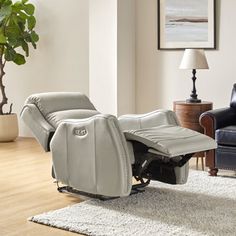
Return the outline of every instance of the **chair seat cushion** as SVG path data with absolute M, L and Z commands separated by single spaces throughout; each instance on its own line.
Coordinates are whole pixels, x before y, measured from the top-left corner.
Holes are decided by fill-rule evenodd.
M 236 126 L 229 126 L 216 130 L 216 140 L 218 144 L 223 145 L 236 146 Z
M 81 109 L 73 109 L 71 110 L 67 110 L 59 111 L 51 113 L 48 114 L 47 117 L 46 117 L 50 124 L 55 128 L 57 128 L 61 121 L 68 119 L 79 119 L 88 118 L 97 114 L 101 114 L 99 112 L 95 110 Z

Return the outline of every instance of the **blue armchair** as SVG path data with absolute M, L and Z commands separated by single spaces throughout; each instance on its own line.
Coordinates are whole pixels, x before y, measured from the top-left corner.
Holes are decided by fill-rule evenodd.
M 216 150 L 212 150 L 206 153 L 206 164 L 209 168 L 209 174 L 213 176 L 217 176 L 218 169 L 236 170 L 236 84 L 234 84 L 231 97 L 230 106 L 225 108 L 208 111 L 203 113 L 200 117 L 200 123 L 204 130 L 205 134 L 213 138 L 217 141 L 218 146 Z

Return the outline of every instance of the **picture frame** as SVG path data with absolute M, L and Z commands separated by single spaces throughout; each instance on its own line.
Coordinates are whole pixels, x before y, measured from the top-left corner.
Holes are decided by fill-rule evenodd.
M 182 49 L 191 48 L 212 49 L 216 49 L 216 22 L 215 18 L 216 12 L 215 0 L 158 0 L 158 50 Z

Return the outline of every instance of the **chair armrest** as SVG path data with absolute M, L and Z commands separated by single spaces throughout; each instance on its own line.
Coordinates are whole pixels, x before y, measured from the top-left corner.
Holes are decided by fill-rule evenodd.
M 199 120 L 200 124 L 204 129 L 204 134 L 209 136 L 214 139 L 215 139 L 215 130 L 226 126 L 236 124 L 236 112 L 234 109 L 227 107 L 229 108 L 225 108 L 212 110 L 205 112 L 200 116 Z M 209 173 L 214 176 L 217 174 L 217 170 L 215 167 L 215 150 L 211 150 L 207 152 L 206 153 L 206 166 L 208 166 L 210 170 Z
M 199 120 L 201 125 L 204 129 L 205 130 L 205 134 L 214 138 L 215 133 L 214 135 L 212 132 L 216 133 L 215 132 L 215 130 L 223 127 L 236 124 L 236 110 L 233 109 L 233 108 L 227 107 L 229 108 L 225 108 L 212 110 L 202 113 Z
M 169 110 L 157 110 L 152 112 L 144 114 L 133 114 L 123 115 L 118 118 L 120 126 L 123 131 L 126 130 L 133 130 L 145 128 L 149 128 L 162 125 L 171 125 L 169 124 L 175 125 L 179 125 L 179 122 L 174 112 Z
M 28 104 L 23 107 L 23 108 L 20 115 L 25 124 L 29 127 L 36 138 L 46 152 L 50 150 L 49 143 L 55 131 L 55 128 L 50 125 L 45 119 L 41 113 L 38 109 L 34 104 Z

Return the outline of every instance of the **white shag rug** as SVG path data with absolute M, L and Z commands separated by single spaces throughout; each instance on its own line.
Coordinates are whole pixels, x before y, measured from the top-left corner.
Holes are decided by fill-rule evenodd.
M 191 170 L 187 184 L 174 186 L 153 181 L 147 188 L 145 192 L 123 198 L 108 201 L 90 200 L 61 209 L 31 217 L 29 220 L 39 223 L 86 235 L 103 236 L 113 235 L 138 236 L 171 236 L 198 236 L 202 235 L 227 236 L 231 236 L 236 235 L 236 178 L 224 177 L 209 177 L 206 172 L 196 171 Z

